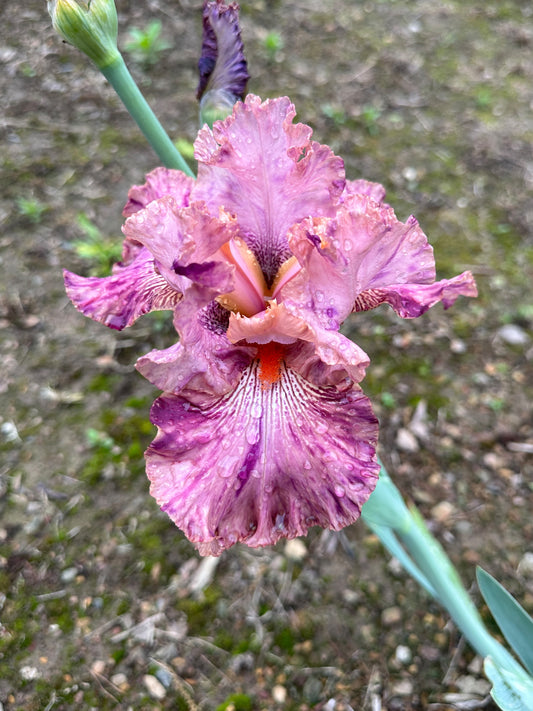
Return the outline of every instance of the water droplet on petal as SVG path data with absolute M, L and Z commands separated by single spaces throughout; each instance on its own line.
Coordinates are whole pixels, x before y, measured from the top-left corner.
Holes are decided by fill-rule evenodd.
M 251 407 L 250 413 L 252 417 L 256 418 L 260 418 L 262 416 L 263 412 L 263 408 L 260 402 L 254 402 Z
M 345 493 L 346 493 L 344 487 L 343 487 L 340 485 L 335 485 L 334 488 L 334 492 L 336 496 L 340 498 L 344 497 Z
M 319 421 L 315 426 L 315 431 L 319 434 L 324 434 L 326 433 L 328 429 L 327 425 L 323 422 Z

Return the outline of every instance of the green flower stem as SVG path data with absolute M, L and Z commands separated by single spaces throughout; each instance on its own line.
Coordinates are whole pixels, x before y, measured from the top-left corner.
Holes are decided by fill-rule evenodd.
M 163 163 L 166 167 L 181 170 L 191 177 L 195 177 L 193 172 L 171 140 L 156 117 L 136 84 L 127 68 L 121 55 L 110 64 L 101 68 L 102 73 L 113 87 L 129 112 Z
M 430 533 L 417 509 L 406 506 L 398 490 L 382 466 L 379 482 L 367 503 L 363 506 L 362 517 L 372 530 L 378 535 L 386 546 L 422 586 L 445 607 L 458 627 L 475 650 L 484 658 L 490 656 L 496 664 L 507 670 L 524 673 L 523 669 L 511 655 L 487 630 L 477 610 L 461 582 L 457 572 L 442 547 Z

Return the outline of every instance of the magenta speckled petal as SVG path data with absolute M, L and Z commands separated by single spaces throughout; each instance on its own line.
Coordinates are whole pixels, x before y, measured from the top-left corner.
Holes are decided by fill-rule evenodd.
M 162 167 L 158 167 L 146 176 L 146 182 L 142 185 L 135 185 L 129 190 L 127 202 L 123 210 L 123 216 L 128 217 L 137 212 L 154 200 L 170 194 L 181 208 L 189 204 L 189 197 L 194 183 L 194 179 L 177 170 Z
M 441 300 L 447 308 L 460 295 L 473 296 L 477 293 L 472 275 L 468 272 L 452 280 L 435 283 L 435 266 L 433 250 L 414 217 L 410 217 L 405 224 L 399 221 L 390 207 L 362 193 L 346 193 L 335 219 L 321 218 L 309 218 L 294 226 L 289 233 L 289 243 L 292 251 L 304 268 L 281 292 L 281 296 L 305 303 L 330 328 L 337 326 L 354 310 L 373 308 L 381 303 L 387 302 L 403 317 L 416 317 Z
M 65 270 L 64 277 L 67 294 L 77 309 L 85 315 L 114 329 L 119 330 L 131 325 L 142 315 L 155 310 L 173 309 L 181 298 L 181 294 L 171 287 L 163 277 L 155 270 L 153 258 L 147 249 L 142 248 L 132 262 L 126 266 L 116 265 L 112 276 L 100 278 L 96 277 L 82 277 Z
M 279 380 L 266 388 L 259 375 L 260 363 L 256 360 L 247 368 L 233 393 L 199 408 L 184 397 L 164 395 L 155 402 L 150 417 L 160 430 L 146 455 L 152 494 L 163 509 L 197 546 L 201 554 L 217 555 L 240 540 L 253 547 L 273 544 L 281 538 L 305 535 L 310 527 L 316 525 L 337 530 L 355 521 L 376 484 L 379 467 L 375 458 L 377 423 L 369 401 L 357 386 L 342 392 L 333 387 L 319 389 L 283 365 Z
M 243 235 L 259 261 L 267 282 L 271 284 L 282 262 L 290 256 L 286 235 L 290 226 L 308 215 L 333 215 L 335 203 L 344 188 L 344 166 L 342 160 L 334 155 L 330 148 L 310 141 L 311 129 L 303 124 L 292 124 L 296 112 L 289 99 L 283 98 L 261 102 L 258 96 L 248 95 L 244 103 L 235 104 L 233 115 L 214 124 L 213 132 L 206 126 L 199 132 L 195 145 L 195 156 L 200 161 L 198 181 L 193 191 L 194 198 L 205 200 L 213 214 L 218 214 L 219 206 L 236 215 Z
M 354 306 L 355 311 L 369 310 L 383 303 L 387 303 L 403 318 L 414 318 L 421 315 L 435 304 L 442 302 L 444 309 L 449 308 L 459 296 L 477 297 L 477 290 L 474 279 L 471 273 L 467 271 L 449 280 L 445 279 L 429 284 L 392 284 L 384 288 L 373 288 L 364 291 L 357 296 Z
M 346 180 L 345 190 L 341 198 L 342 202 L 349 195 L 360 194 L 368 196 L 378 203 L 382 203 L 386 193 L 385 188 L 379 183 L 369 181 L 362 179 L 358 179 L 356 180 Z
M 183 293 L 193 281 L 211 287 L 218 293 L 231 290 L 233 283 L 233 268 L 225 262 L 221 256 L 215 256 L 216 251 L 237 233 L 238 227 L 234 219 L 221 210 L 220 217 L 213 217 L 207 212 L 203 203 L 197 202 L 185 208 L 180 207 L 170 195 L 151 202 L 142 210 L 128 218 L 123 228 L 124 233 L 129 239 L 145 245 L 152 254 L 159 271 L 175 289 Z
M 193 287 L 187 291 L 182 301 L 176 308 L 174 316 L 174 323 L 180 335 L 180 342 L 165 350 L 155 350 L 140 358 L 135 366 L 147 379 L 160 389 L 170 393 L 188 392 L 191 398 L 197 398 L 220 396 L 235 388 L 242 372 L 249 363 L 256 350 L 248 346 L 235 346 L 228 340 L 225 330 L 227 326 L 220 308 L 215 302 L 206 303 L 204 290 Z

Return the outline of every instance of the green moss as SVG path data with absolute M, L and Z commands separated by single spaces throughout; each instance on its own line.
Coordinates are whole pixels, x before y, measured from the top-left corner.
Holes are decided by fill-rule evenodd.
M 216 711 L 253 711 L 254 707 L 254 703 L 251 697 L 246 694 L 240 693 L 233 693 L 228 696 L 224 702 L 217 707 Z

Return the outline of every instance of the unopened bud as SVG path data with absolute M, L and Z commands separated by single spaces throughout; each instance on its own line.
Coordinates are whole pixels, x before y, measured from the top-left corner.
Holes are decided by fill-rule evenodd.
M 202 124 L 207 122 L 211 127 L 214 120 L 225 118 L 230 114 L 236 101 L 243 99 L 246 92 L 246 85 L 249 78 L 239 26 L 238 6 L 234 1 L 227 4 L 222 0 L 212 0 L 204 3 L 203 18 L 203 36 L 201 56 L 198 65 L 200 75 L 197 96 L 200 101 L 200 119 Z
M 84 53 L 101 69 L 107 67 L 120 56 L 117 46 L 118 22 L 114 0 L 48 0 L 47 4 L 54 28 L 66 41 L 76 47 Z
M 201 98 L 199 111 L 200 117 L 200 125 L 207 123 L 212 128 L 214 121 L 224 119 L 231 114 L 235 103 L 240 98 L 223 89 L 213 89 L 206 92 Z

